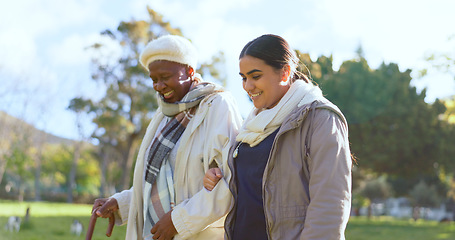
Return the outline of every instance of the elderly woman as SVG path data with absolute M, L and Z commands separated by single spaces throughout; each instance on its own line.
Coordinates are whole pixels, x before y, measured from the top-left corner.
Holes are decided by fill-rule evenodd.
M 211 192 L 203 190 L 203 177 L 210 164 L 217 165 L 228 175 L 227 156 L 231 138 L 234 138 L 241 123 L 241 119 L 232 96 L 214 83 L 202 82 L 195 70 L 197 63 L 197 52 L 193 45 L 183 37 L 168 35 L 152 40 L 145 48 L 140 57 L 140 62 L 148 71 L 159 101 L 159 106 L 148 127 L 140 148 L 134 172 L 133 186 L 106 199 L 96 199 L 93 208 L 99 217 L 108 217 L 114 215 L 117 224 L 127 224 L 126 239 L 223 239 L 224 231 L 223 227 L 224 217 L 232 197 L 226 181 Z
M 347 122 L 340 110 L 323 96 L 321 90 L 304 75 L 295 69 L 299 61 L 285 39 L 275 35 L 263 35 L 249 42 L 243 49 L 239 57 L 240 75 L 243 81 L 243 87 L 255 106 L 241 128 L 231 151 L 229 162 L 232 175 L 229 186 L 234 196 L 234 204 L 226 218 L 225 226 L 227 239 L 243 240 L 286 239 L 286 240 L 299 239 L 311 240 L 344 239 L 344 233 L 349 217 L 351 202 L 351 169 L 352 163 L 349 146 Z M 221 169 L 213 168 L 208 171 L 203 185 L 209 190 L 213 188 L 222 175 Z

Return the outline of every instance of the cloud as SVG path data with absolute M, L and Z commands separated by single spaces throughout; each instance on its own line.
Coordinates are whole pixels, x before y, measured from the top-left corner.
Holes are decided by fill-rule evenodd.
M 238 74 L 238 54 L 246 43 L 256 37 L 265 33 L 273 33 L 281 35 L 295 48 L 308 53 L 313 57 L 333 54 L 335 67 L 354 56 L 356 48 L 361 44 L 369 64 L 373 67 L 379 65 L 382 61 L 398 63 L 401 68 L 411 68 L 422 65 L 424 54 L 434 51 L 447 52 L 453 47 L 445 43 L 448 36 L 455 33 L 445 26 L 455 21 L 455 15 L 451 13 L 455 7 L 455 2 L 448 0 L 440 0 L 431 2 L 404 0 L 375 0 L 367 2 L 359 0 L 327 0 L 309 1 L 285 0 L 277 2 L 272 0 L 241 0 L 223 1 L 201 0 L 190 1 L 170 0 L 135 0 L 131 1 L 117 0 L 101 0 L 97 1 L 83 0 L 16 0 L 0 2 L 0 74 L 6 74 L 8 79 L 15 78 L 25 87 L 46 87 L 53 100 L 61 103 L 56 108 L 65 108 L 68 99 L 76 95 L 92 96 L 98 94 L 90 80 L 90 54 L 85 47 L 99 40 L 99 32 L 105 29 L 115 29 L 121 21 L 127 21 L 131 19 L 148 19 L 147 4 L 159 13 L 175 27 L 182 29 L 184 35 L 192 40 L 200 52 L 200 61 L 207 61 L 220 50 L 225 53 L 228 78 L 228 87 L 239 100 L 239 106 L 243 107 L 242 114 L 247 113 L 252 105 L 244 93 Z M 425 79 L 425 83 L 419 82 L 419 89 L 428 86 L 428 95 L 436 96 L 443 93 L 440 86 L 449 86 L 446 82 Z M 60 122 L 67 121 L 70 114 L 66 113 L 56 116 L 46 116 L 50 119 L 61 119 Z M 74 135 L 75 130 L 71 130 L 67 127 L 56 131 L 63 132 L 66 136 Z M 5 78 L 0 77 L 0 85 L 4 86 Z M 113 51 L 115 56 L 115 47 L 109 47 Z
M 26 32 L 20 29 L 7 29 L 0 32 L 0 56 L 2 56 L 0 59 L 0 65 L 9 72 L 18 73 L 23 72 L 24 68 L 28 68 L 38 61 L 38 58 L 36 52 L 37 47 L 35 42 L 29 36 Z
M 455 8 L 455 3 L 452 1 L 443 0 L 435 2 L 417 1 L 406 0 L 400 1 L 389 0 L 375 1 L 368 1 L 348 0 L 344 1 L 328 0 L 324 0 L 322 5 L 327 13 L 326 17 L 329 18 L 332 26 L 331 31 L 341 38 L 338 39 L 345 44 L 350 40 L 356 44 L 361 43 L 370 64 L 374 66 L 379 65 L 382 61 L 399 63 L 401 69 L 412 68 L 419 64 L 423 59 L 426 50 L 437 46 L 446 39 L 447 28 L 442 27 L 444 23 L 455 22 L 455 17 L 449 9 Z
M 45 122 L 66 123 L 70 113 L 66 113 L 65 109 L 70 98 L 82 92 L 90 92 L 85 87 L 90 87 L 89 54 L 84 53 L 84 48 L 97 38 L 101 30 L 111 27 L 116 27 L 119 22 L 118 18 L 107 11 L 109 4 L 115 4 L 114 9 L 121 4 L 119 0 L 106 1 L 68 0 L 64 1 L 54 0 L 16 0 L 14 1 L 1 1 L 0 6 L 0 48 L 0 85 L 7 87 L 12 91 L 2 97 L 2 102 L 10 102 L 9 106 L 3 103 L 1 108 L 16 116 L 20 116 L 25 120 L 35 123 L 40 122 L 40 129 L 46 128 Z M 62 136 L 68 136 L 74 135 L 74 130 L 67 128 L 58 131 L 58 126 L 63 124 L 55 124 L 48 127 L 53 127 L 52 132 L 58 132 Z

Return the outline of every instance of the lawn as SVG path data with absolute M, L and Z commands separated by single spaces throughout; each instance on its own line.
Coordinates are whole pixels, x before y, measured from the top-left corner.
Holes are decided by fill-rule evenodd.
M 440 223 L 436 221 L 426 221 L 421 219 L 415 222 L 414 220 L 406 219 L 396 219 L 391 217 L 382 217 L 375 217 L 368 221 L 365 217 L 351 217 L 346 230 L 346 239 L 351 240 L 430 240 L 455 239 L 455 223 L 452 222 L 448 223 Z
M 85 239 L 85 233 L 90 217 L 91 205 L 41 202 L 25 202 L 21 203 L 9 201 L 0 201 L 0 240 L 40 240 L 44 239 L 53 240 L 68 240 Z M 368 221 L 365 217 L 352 217 L 349 222 L 346 232 L 346 240 L 431 240 L 455 239 L 455 223 L 439 223 L 435 221 L 429 221 L 419 220 L 416 222 L 406 219 L 396 219 L 389 217 L 374 218 Z M 106 219 L 98 219 L 93 238 L 95 240 L 119 240 L 125 237 L 126 226 L 116 226 L 111 237 L 109 238 L 105 236 L 108 220 Z M 30 205 L 30 220 L 29 224 L 22 224 L 21 229 L 19 233 L 14 233 L 6 232 L 3 226 L 5 225 L 8 217 L 14 215 L 24 217 L 26 210 Z M 74 219 L 80 220 L 84 226 L 84 233 L 79 237 L 70 234 L 70 225 Z
M 81 204 L 50 203 L 48 202 L 16 202 L 0 200 L 0 240 L 7 240 L 68 240 L 85 239 L 85 235 L 90 218 L 91 212 L 91 205 Z M 108 219 L 98 218 L 92 240 L 120 240 L 125 238 L 126 226 L 115 226 L 111 238 L 106 237 L 105 233 L 108 223 Z M 20 233 L 15 233 L 7 232 L 4 227 L 9 216 L 16 215 L 21 217 L 23 222 L 27 207 L 30 207 L 30 222 L 27 224 L 22 223 Z M 70 226 L 74 219 L 81 221 L 84 227 L 84 232 L 79 237 L 70 234 Z

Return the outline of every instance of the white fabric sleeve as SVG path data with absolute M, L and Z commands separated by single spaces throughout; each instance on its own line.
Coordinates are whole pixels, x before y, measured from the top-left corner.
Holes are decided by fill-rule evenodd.
M 116 199 L 118 204 L 119 210 L 115 212 L 114 217 L 115 215 L 115 221 L 116 225 L 122 225 L 127 223 L 128 221 L 128 216 L 130 203 L 133 192 L 133 187 L 130 188 L 130 189 L 122 191 L 123 192 L 116 193 L 112 196 L 110 197 Z
M 171 215 L 175 227 L 182 239 L 186 239 L 200 232 L 213 223 L 226 215 L 229 211 L 232 199 L 228 184 L 231 174 L 227 162 L 230 145 L 230 141 L 237 133 L 241 123 L 241 118 L 236 108 L 233 104 L 235 102 L 224 97 L 216 97 L 211 103 L 211 110 L 207 113 L 204 124 L 205 130 L 210 138 L 206 140 L 207 146 L 204 146 L 204 175 L 208 168 L 209 164 L 214 160 L 216 161 L 223 174 L 223 179 L 219 181 L 212 191 L 207 191 L 203 186 L 201 181 L 201 190 L 190 198 L 185 200 L 176 206 Z M 221 222 L 219 227 L 223 226 Z

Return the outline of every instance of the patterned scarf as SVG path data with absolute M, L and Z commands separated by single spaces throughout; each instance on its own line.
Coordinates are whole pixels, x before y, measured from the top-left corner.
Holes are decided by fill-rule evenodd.
M 208 95 L 212 93 L 217 92 L 223 91 L 222 88 L 214 84 L 206 82 L 202 82 L 197 85 L 188 92 L 183 98 L 180 102 L 173 103 L 169 103 L 165 102 L 163 97 L 158 93 L 159 99 L 159 104 L 161 108 L 164 115 L 172 117 L 181 112 L 185 110 L 199 105 L 200 101 Z
M 173 183 L 173 173 L 168 158 L 171 151 L 175 146 L 195 113 L 200 102 L 207 96 L 215 92 L 222 91 L 221 88 L 211 83 L 200 83 L 191 89 L 183 98 L 180 102 L 172 103 L 166 103 L 163 98 L 159 98 L 159 103 L 162 109 L 163 114 L 169 116 L 174 116 L 162 129 L 155 137 L 148 152 L 147 159 L 147 164 L 145 173 L 144 200 L 145 205 L 144 212 L 145 219 L 143 235 L 144 239 L 151 239 L 152 236 L 150 230 L 161 217 L 175 206 L 175 201 Z
M 197 107 L 193 107 L 178 114 L 167 123 L 156 137 L 151 145 L 148 157 L 148 163 L 146 169 L 145 180 L 152 185 L 155 181 L 160 169 L 162 161 L 166 158 L 175 145 L 186 128 L 186 127 L 196 111 Z
M 187 125 L 193 116 L 201 100 L 217 90 L 217 86 L 211 83 L 200 83 L 190 90 L 183 98 L 180 102 L 172 103 L 166 103 L 160 94 L 160 102 L 159 103 L 162 108 L 163 114 L 167 116 L 175 116 L 172 120 L 167 123 L 153 141 L 148 156 L 145 179 L 148 183 L 153 184 L 158 174 L 162 162 L 173 148 L 186 128 Z

